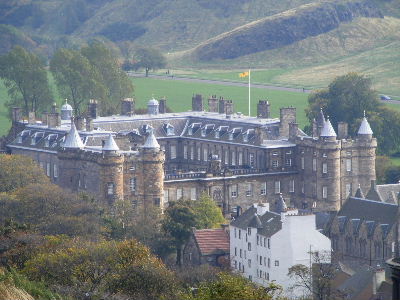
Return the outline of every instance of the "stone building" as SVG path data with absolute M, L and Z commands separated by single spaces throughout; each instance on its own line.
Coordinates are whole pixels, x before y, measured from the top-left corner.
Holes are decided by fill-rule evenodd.
M 204 264 L 219 267 L 229 267 L 229 234 L 225 228 L 207 229 L 197 230 L 193 227 L 193 231 L 183 250 L 183 264 L 189 266 L 194 266 Z
M 257 118 L 233 112 L 233 101 L 213 96 L 208 99 L 209 112 L 204 111 L 203 96 L 195 95 L 192 99 L 193 111 L 167 114 L 156 99 L 151 99 L 148 104 L 148 114 L 138 115 L 134 113 L 135 105 L 132 99 L 122 99 L 120 115 L 101 117 L 96 99 L 88 103 L 86 115 L 74 119 L 75 125 L 71 125 L 71 107 L 66 103 L 59 114 L 55 106 L 38 121 L 33 115 L 27 120 L 22 119 L 19 108 L 13 110 L 13 126 L 8 137 L 7 150 L 11 153 L 29 155 L 41 165 L 53 182 L 75 191 L 83 190 L 94 194 L 105 201 L 111 202 L 118 198 L 132 200 L 135 205 L 147 201 L 163 205 L 181 198 L 196 200 L 202 192 L 209 193 L 227 215 L 240 207 L 246 208 L 255 202 L 269 202 L 272 208 L 282 193 L 289 207 L 312 208 L 316 211 L 338 210 L 355 186 L 361 185 L 364 190 L 369 190 L 371 180 L 375 180 L 375 155 L 376 141 L 365 117 L 355 139 L 348 138 L 346 124 L 341 124 L 337 136 L 330 122 L 322 113 L 314 123 L 313 135 L 309 136 L 299 129 L 296 120 L 296 109 L 291 107 L 281 108 L 279 118 L 271 118 L 269 101 L 261 100 L 258 104 Z M 64 147 L 71 135 L 77 143 L 74 147 Z M 162 99 L 162 106 L 166 107 L 166 99 Z

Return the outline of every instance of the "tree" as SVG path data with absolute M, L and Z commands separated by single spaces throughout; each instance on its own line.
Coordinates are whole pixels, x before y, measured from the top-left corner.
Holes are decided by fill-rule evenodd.
M 9 95 L 12 99 L 6 105 L 10 108 L 14 106 L 22 106 L 26 115 L 29 111 L 33 111 L 37 112 L 47 107 L 51 104 L 53 97 L 50 89 L 46 70 L 44 65 L 35 54 L 28 52 L 18 45 L 12 51 L 7 54 L 0 57 L 0 78 L 3 79 Z
M 295 265 L 289 268 L 288 276 L 295 282 L 291 288 L 292 290 L 296 289 L 300 289 L 312 295 L 313 299 L 324 300 L 331 299 L 331 281 L 334 277 L 335 273 L 335 268 L 330 262 L 330 253 L 324 253 L 312 252 L 310 255 L 310 266 L 307 266 L 300 264 Z
M 81 49 L 81 52 L 97 70 L 101 77 L 101 82 L 106 88 L 106 97 L 100 102 L 101 106 L 101 110 L 105 115 L 115 114 L 121 99 L 131 97 L 133 93 L 133 85 L 126 73 L 120 67 L 115 55 L 108 49 L 98 42 L 94 42 L 88 46 Z
M 150 70 L 155 70 L 166 67 L 166 62 L 165 58 L 162 54 L 161 52 L 156 49 L 150 48 L 140 48 L 135 51 L 135 62 L 130 66 L 135 70 L 144 69 L 146 73 L 146 77 L 148 77 L 148 74 Z
M 216 205 L 214 200 L 209 196 L 205 193 L 203 193 L 198 201 L 189 202 L 193 209 L 195 216 L 196 225 L 194 226 L 199 229 L 217 228 L 226 221 L 223 216 L 220 208 Z
M 321 108 L 330 119 L 333 126 L 337 127 L 338 122 L 342 121 L 349 123 L 349 134 L 352 136 L 356 134 L 362 119 L 365 111 L 375 136 L 379 136 L 378 143 L 378 152 L 382 154 L 389 154 L 400 150 L 400 113 L 389 108 L 383 106 L 379 100 L 376 91 L 372 89 L 372 84 L 370 79 L 362 75 L 355 73 L 348 73 L 347 75 L 336 77 L 329 85 L 327 89 L 318 90 L 311 93 L 308 99 L 309 104 L 306 110 L 306 114 L 311 123 L 314 118 L 316 118 Z
M 388 156 L 377 156 L 375 161 L 376 169 L 376 176 L 378 183 L 382 184 L 387 183 L 386 178 L 387 171 L 392 167 L 392 163 Z
M 70 99 L 72 102 L 76 115 L 81 115 L 83 106 L 90 99 L 104 99 L 106 96 L 106 88 L 103 83 L 101 75 L 97 69 L 91 64 L 89 60 L 78 51 L 63 49 L 59 49 L 54 55 L 50 63 L 50 69 L 55 79 L 59 91 L 62 97 Z
M 272 284 L 266 288 L 255 284 L 243 277 L 239 275 L 227 273 L 219 273 L 216 280 L 205 282 L 201 284 L 193 295 L 189 295 L 186 299 L 195 300 L 239 300 L 243 299 L 250 300 L 264 300 L 273 299 L 274 294 L 281 290 L 279 286 Z
M 165 216 L 163 224 L 163 229 L 174 239 L 174 243 L 177 251 L 177 256 L 176 263 L 181 266 L 182 263 L 182 251 L 183 246 L 188 240 L 192 231 L 192 227 L 195 227 L 196 223 L 196 217 L 194 212 L 190 204 L 190 200 L 180 200 L 171 203 L 165 212 Z
M 9 192 L 27 185 L 34 183 L 48 183 L 49 181 L 48 177 L 44 173 L 43 169 L 38 166 L 32 159 L 26 156 L 18 155 L 14 155 L 0 154 L 0 192 Z

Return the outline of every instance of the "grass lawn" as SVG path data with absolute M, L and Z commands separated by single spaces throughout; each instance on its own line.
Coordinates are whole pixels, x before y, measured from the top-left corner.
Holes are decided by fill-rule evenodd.
M 392 156 L 391 155 L 390 160 L 393 164 L 393 165 L 398 166 L 400 166 L 400 157 L 396 157 Z
M 165 96 L 167 99 L 167 104 L 173 111 L 185 111 L 191 109 L 191 99 L 193 94 L 202 94 L 206 105 L 208 96 L 213 95 L 222 96 L 227 99 L 234 100 L 234 108 L 236 112 L 248 113 L 248 87 L 242 87 L 227 86 L 212 84 L 186 82 L 175 80 L 162 80 L 150 78 L 133 78 L 135 89 L 135 94 L 138 107 L 144 107 L 149 99 L 154 95 L 155 98 L 160 98 Z M 272 117 L 279 117 L 279 107 L 293 106 L 297 108 L 297 119 L 300 127 L 304 127 L 307 123 L 304 111 L 307 105 L 307 94 L 301 93 L 254 88 L 251 90 L 252 98 L 251 108 L 253 117 L 256 112 L 256 108 L 258 100 L 265 99 L 270 100 Z

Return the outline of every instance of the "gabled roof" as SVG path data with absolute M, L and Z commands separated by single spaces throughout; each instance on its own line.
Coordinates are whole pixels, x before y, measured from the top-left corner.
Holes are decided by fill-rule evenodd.
M 383 185 L 376 185 L 376 188 L 379 193 L 381 197 L 384 202 L 394 203 L 397 204 L 397 200 L 400 190 L 400 184 L 385 184 Z
M 72 122 L 71 127 L 71 129 L 67 135 L 63 146 L 64 148 L 75 149 L 83 149 L 84 147 L 84 145 L 76 128 L 74 122 Z
M 374 276 L 374 270 L 370 267 L 363 267 L 360 269 L 342 284 L 338 288 L 339 291 L 343 292 L 347 295 L 346 299 L 355 299 L 362 291 L 366 289 L 371 285 L 372 285 L 372 281 Z
M 229 234 L 223 229 L 205 229 L 201 230 L 194 230 L 194 238 L 197 244 L 202 255 L 208 255 L 215 254 L 223 252 L 224 253 L 229 253 L 230 248 L 229 239 Z
M 354 196 L 356 198 L 365 198 L 365 197 L 362 191 L 360 184 L 359 185 Z

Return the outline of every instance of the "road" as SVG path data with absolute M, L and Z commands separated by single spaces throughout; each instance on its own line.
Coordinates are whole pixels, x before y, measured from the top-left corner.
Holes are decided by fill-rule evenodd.
M 239 82 L 219 80 L 205 79 L 185 77 L 167 75 L 159 74 L 149 74 L 148 77 L 151 78 L 155 78 L 163 80 L 176 80 L 188 82 L 203 83 L 220 85 L 231 86 L 248 87 L 248 83 L 243 82 Z M 262 84 L 251 84 L 251 87 L 256 88 L 264 89 L 285 91 L 305 93 L 310 93 L 312 90 L 300 88 L 287 87 Z M 128 72 L 128 75 L 132 77 L 145 77 L 145 74 L 142 73 Z M 385 103 L 400 104 L 400 101 L 396 100 L 381 100 L 381 102 Z

